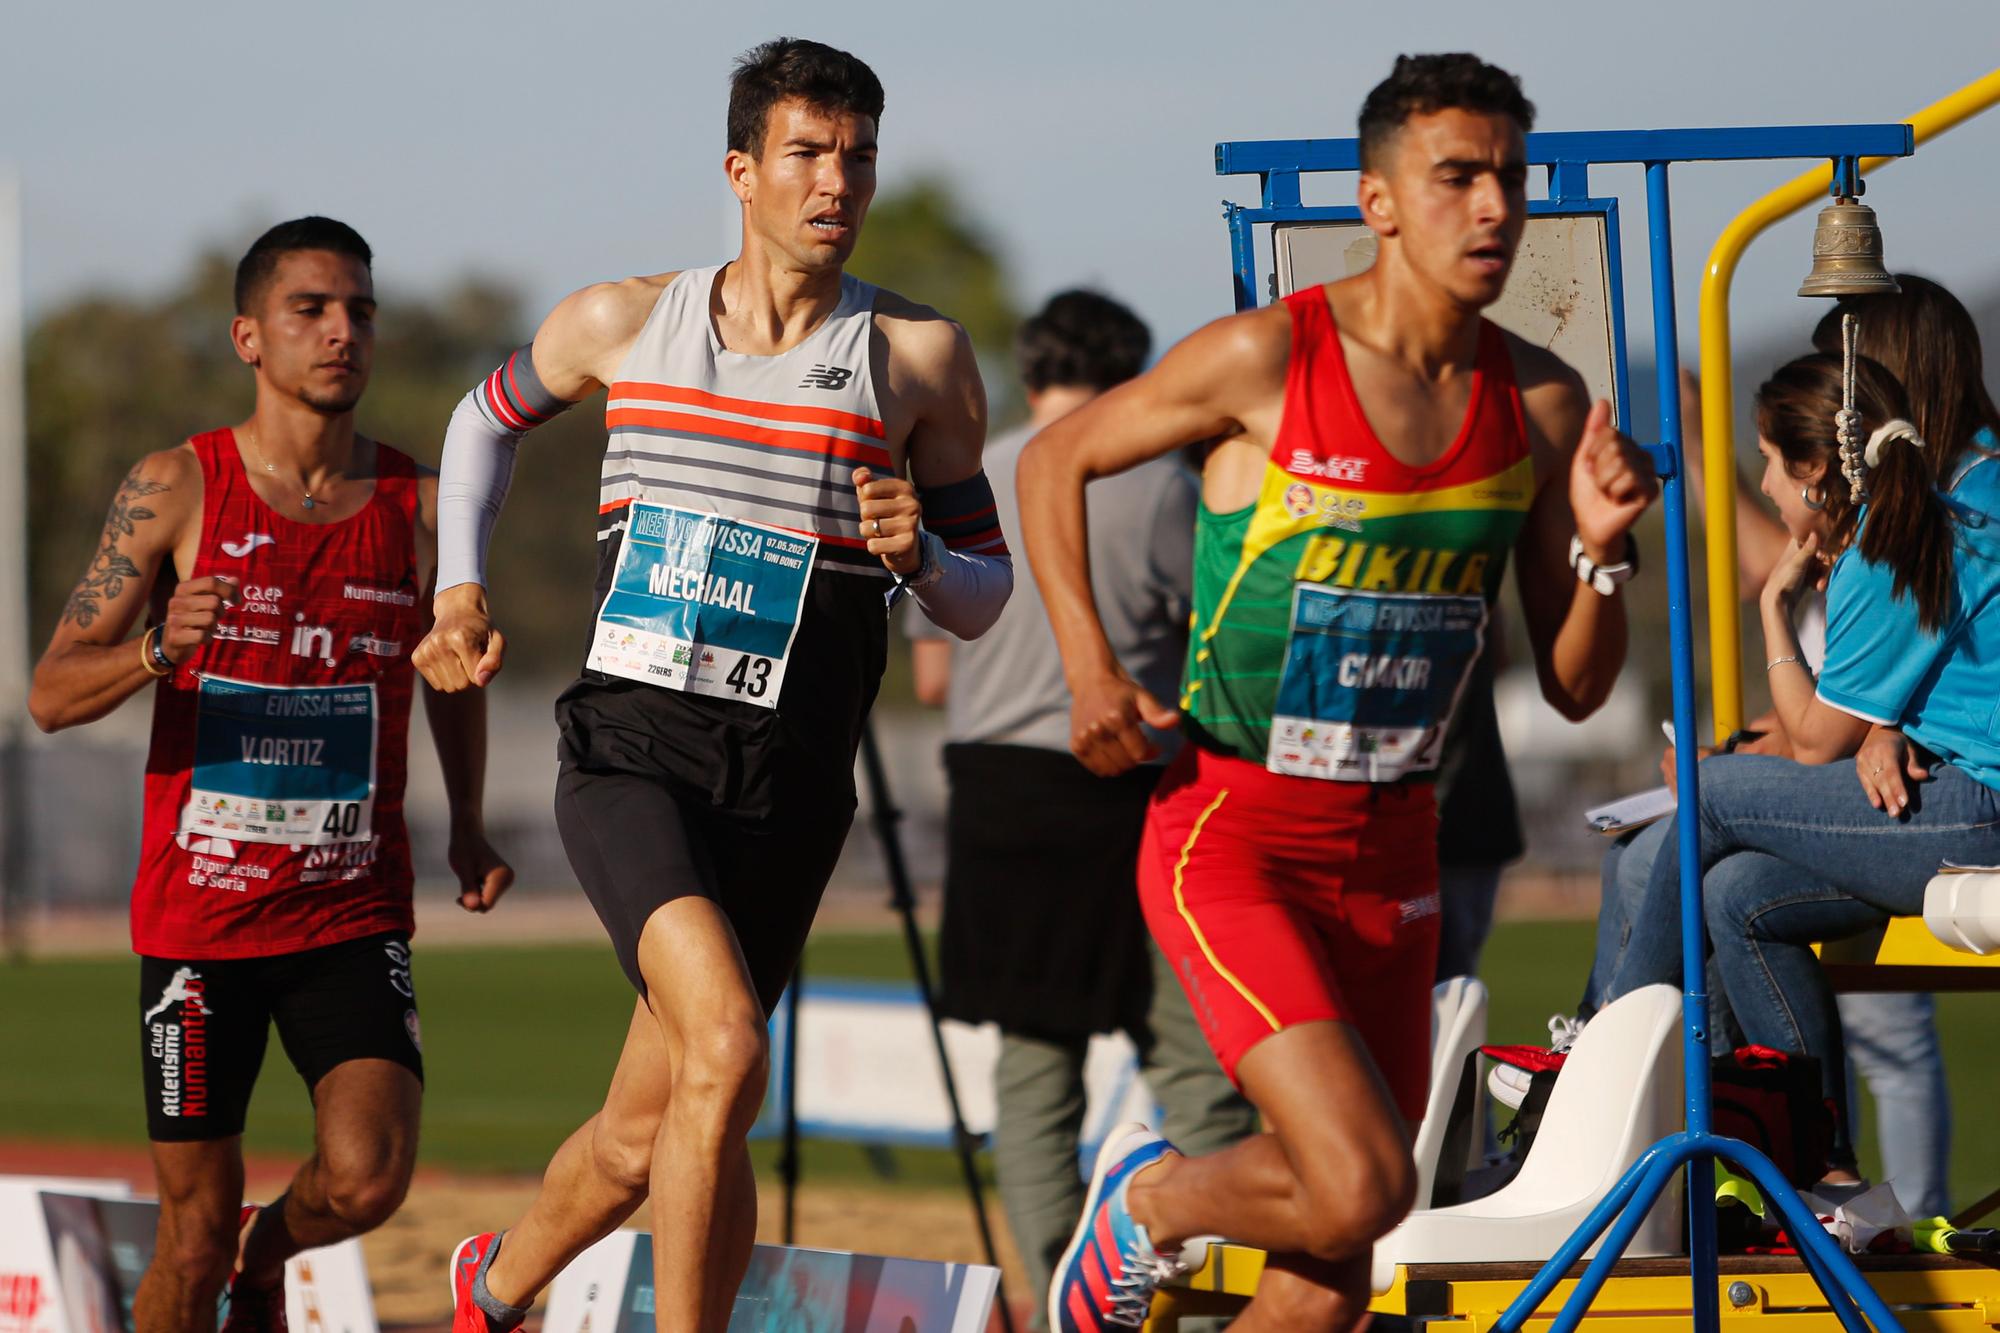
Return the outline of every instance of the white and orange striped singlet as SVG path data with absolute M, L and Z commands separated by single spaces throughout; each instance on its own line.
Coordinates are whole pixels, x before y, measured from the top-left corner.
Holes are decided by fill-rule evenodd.
M 609 389 L 607 446 L 601 474 L 595 603 L 601 608 L 617 568 L 630 504 L 643 500 L 811 534 L 819 541 L 787 667 L 790 682 L 774 710 L 654 686 L 586 669 L 557 702 L 561 758 L 582 769 L 657 775 L 736 818 L 757 820 L 806 802 L 852 802 L 853 758 L 886 663 L 889 574 L 861 537 L 852 470 L 864 465 L 890 476 L 894 471 L 870 367 L 875 287 L 845 276 L 835 311 L 798 346 L 775 356 L 740 355 L 722 347 L 708 310 L 721 267 L 682 271 L 666 286 Z
M 668 283 L 610 388 L 606 420 L 610 436 L 601 474 L 599 540 L 623 531 L 628 505 L 637 498 L 794 530 L 819 538 L 818 568 L 889 578 L 880 558 L 867 553 L 851 472 L 864 464 L 884 477 L 895 473 L 872 382 L 870 353 L 875 286 L 843 275 L 839 304 L 800 345 L 774 356 L 743 355 L 723 348 L 710 315 L 711 295 L 723 269 L 712 267 L 681 272 Z

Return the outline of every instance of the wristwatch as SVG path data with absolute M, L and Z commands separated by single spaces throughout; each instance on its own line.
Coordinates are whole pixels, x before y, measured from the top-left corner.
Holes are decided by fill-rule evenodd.
M 1625 558 L 1620 564 L 1598 565 L 1586 555 L 1580 535 L 1573 535 L 1569 547 L 1569 563 L 1579 580 L 1604 597 L 1612 596 L 1619 585 L 1628 581 L 1636 575 L 1639 569 L 1638 553 L 1635 539 L 1627 532 Z
M 918 568 L 907 575 L 898 574 L 894 576 L 898 584 L 912 592 L 920 592 L 928 589 L 942 577 L 943 571 L 944 550 L 942 540 L 928 530 L 920 528 L 918 546 L 921 560 Z

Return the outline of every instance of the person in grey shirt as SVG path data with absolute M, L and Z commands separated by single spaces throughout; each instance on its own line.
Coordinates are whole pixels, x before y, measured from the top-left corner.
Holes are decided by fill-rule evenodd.
M 908 621 L 919 699 L 948 708 L 947 864 L 941 937 L 941 1009 L 949 1017 L 1001 1027 L 994 1152 L 1000 1194 L 1029 1279 L 1039 1329 L 1052 1272 L 1081 1214 L 1085 1192 L 1079 1165 L 1086 1046 L 1092 1034 L 1122 1029 L 1139 1048 L 1146 1081 L 1164 1108 L 1166 1133 L 1187 1152 L 1215 1152 L 1256 1130 L 1255 1110 L 1230 1085 L 1202 1037 L 1183 991 L 1145 931 L 1133 878 L 1146 805 L 1179 735 L 1152 733 L 1161 759 L 1111 780 L 1094 777 L 1069 753 L 1070 701 L 1055 640 L 1034 580 L 1022 578 L 996 624 L 976 641 L 952 642 L 913 613 Z M 1197 479 L 1179 460 L 1162 458 L 1092 485 L 1089 518 L 1094 594 L 1117 657 L 1155 697 L 1176 698 L 1187 642 Z M 1151 342 L 1145 326 L 1126 307 L 1094 292 L 1066 291 L 1023 324 L 1015 343 L 1032 417 L 1025 426 L 988 443 L 984 456 L 1003 531 L 1019 531 L 1014 473 L 1026 441 L 1044 426 L 1143 368 Z

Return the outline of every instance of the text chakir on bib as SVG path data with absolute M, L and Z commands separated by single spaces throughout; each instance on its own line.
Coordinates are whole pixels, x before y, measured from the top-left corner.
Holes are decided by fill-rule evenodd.
M 1229 514 L 1200 510 L 1195 555 L 1195 611 L 1181 704 L 1198 741 L 1214 751 L 1262 763 L 1273 772 L 1344 782 L 1390 782 L 1435 772 L 1449 719 L 1485 639 L 1488 610 L 1534 493 L 1533 463 L 1509 352 L 1498 328 L 1484 322 L 1467 410 L 1459 435 L 1436 463 L 1418 470 L 1395 459 L 1374 436 L 1355 393 L 1323 288 L 1287 296 L 1293 333 L 1282 422 L 1255 503 Z

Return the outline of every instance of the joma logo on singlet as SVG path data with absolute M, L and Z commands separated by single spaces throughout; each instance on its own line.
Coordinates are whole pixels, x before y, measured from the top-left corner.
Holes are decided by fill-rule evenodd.
M 805 375 L 797 387 L 802 388 L 815 388 L 834 391 L 844 388 L 854 375 L 854 370 L 821 364 L 815 364 Z

